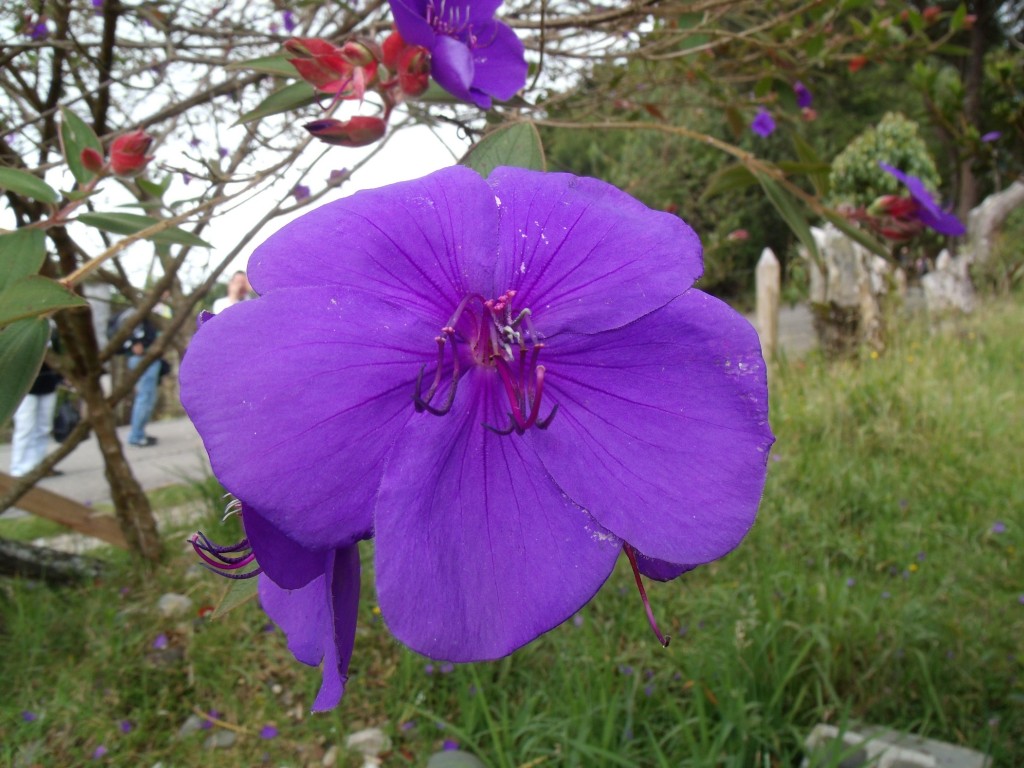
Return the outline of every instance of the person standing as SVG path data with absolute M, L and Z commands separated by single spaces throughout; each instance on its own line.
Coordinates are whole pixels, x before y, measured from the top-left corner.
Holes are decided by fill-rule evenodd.
M 56 390 L 62 379 L 61 375 L 44 361 L 39 373 L 29 391 L 14 413 L 10 473 L 14 477 L 20 477 L 27 474 L 42 461 L 46 454 L 49 443 L 57 397 Z M 50 474 L 60 474 L 56 470 Z
M 227 295 L 215 301 L 212 308 L 213 314 L 218 314 L 225 309 L 249 298 L 252 292 L 251 286 L 249 282 L 245 271 L 239 270 L 234 273 L 230 279 L 227 286 Z

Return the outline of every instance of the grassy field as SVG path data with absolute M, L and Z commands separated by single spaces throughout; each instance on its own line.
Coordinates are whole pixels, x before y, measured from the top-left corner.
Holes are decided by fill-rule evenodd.
M 813 360 L 782 364 L 773 373 L 773 425 L 778 436 L 759 522 L 745 543 L 729 558 L 649 591 L 659 621 L 675 638 L 667 650 L 653 639 L 624 561 L 605 589 L 577 617 L 510 658 L 494 663 L 449 668 L 413 655 L 391 640 L 377 613 L 368 572 L 348 694 L 335 713 L 309 716 L 320 673 L 292 662 L 281 636 L 252 602 L 215 621 L 199 615 L 221 595 L 225 584 L 199 568 L 173 537 L 166 566 L 144 574 L 113 554 L 110 578 L 85 588 L 56 590 L 14 580 L 0 584 L 0 762 L 4 765 L 229 766 L 319 766 L 324 753 L 358 728 L 380 726 L 395 744 L 384 765 L 420 765 L 448 739 L 494 766 L 797 766 L 806 732 L 817 722 L 883 724 L 989 752 L 997 766 L 1024 766 L 1024 305 L 1003 299 L 937 333 L 902 328 L 886 354 L 835 365 Z M 195 606 L 184 620 L 159 618 L 155 601 L 168 590 L 188 594 Z M 178 731 L 191 714 L 217 711 L 213 727 L 182 736 Z M 219 730 L 235 734 L 235 746 L 212 754 L 203 742 Z M 362 765 L 342 749 L 337 765 Z

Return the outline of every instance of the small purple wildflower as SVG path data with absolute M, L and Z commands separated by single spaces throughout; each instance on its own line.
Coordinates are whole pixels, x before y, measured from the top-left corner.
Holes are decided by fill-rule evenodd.
M 168 638 L 165 633 L 160 633 L 155 638 L 152 643 L 152 648 L 159 650 L 167 648 L 169 643 Z
M 416 728 L 416 723 L 414 720 L 405 721 L 399 724 L 399 728 L 402 732 L 407 732 Z
M 102 758 L 108 754 L 108 749 L 103 745 L 97 746 L 92 755 L 92 760 L 98 760 Z
M 1002 132 L 1000 131 L 993 131 L 985 134 L 980 137 L 980 142 L 987 143 L 994 142 L 1001 138 Z
M 770 112 L 766 108 L 761 107 L 750 125 L 751 130 L 756 134 L 764 138 L 769 136 L 776 130 L 776 123 Z
M 293 12 L 290 10 L 284 10 L 282 13 L 282 23 L 286 32 L 291 33 L 297 25 Z
M 219 146 L 217 152 L 218 150 L 218 156 L 223 159 L 227 157 L 230 153 L 229 149 L 223 146 Z
M 645 696 L 649 698 L 654 694 L 655 690 L 655 686 L 653 684 L 649 684 L 644 686 L 643 691 Z
M 203 143 L 201 139 L 197 136 L 193 136 L 189 141 L 189 145 L 194 149 L 199 148 Z
M 291 193 L 297 202 L 300 202 L 310 197 L 311 191 L 309 187 L 301 184 L 296 184 Z
M 182 179 L 185 186 L 189 185 L 193 179 L 192 175 L 187 172 L 182 172 Z
M 276 726 L 267 723 L 261 730 L 259 734 L 261 739 L 268 740 L 276 738 L 279 732 Z
M 104 3 L 105 0 L 91 0 L 91 3 L 93 7 L 99 9 L 103 7 Z
M 576 614 L 573 618 L 573 622 L 574 626 L 578 628 L 583 626 L 585 622 L 584 617 L 580 614 Z
M 847 587 L 851 587 L 855 586 L 856 582 L 856 580 L 852 577 L 851 577 L 846 580 L 846 585 Z
M 457 741 L 450 739 L 445 739 L 442 745 L 442 749 L 445 751 L 449 751 L 458 750 L 460 745 Z
M 624 676 L 631 676 L 634 672 L 633 666 L 627 665 L 621 665 L 617 668 L 619 673 Z
M 133 724 L 130 720 L 124 719 L 119 722 L 119 728 L 122 733 L 126 734 L 131 732 L 134 728 Z
M 1018 598 L 1018 603 L 1024 605 L 1024 594 L 1021 594 Z
M 221 713 L 215 709 L 210 709 L 207 713 L 207 718 L 220 719 Z M 200 728 L 207 731 L 213 727 L 213 723 L 210 719 L 206 719 L 200 724 Z
M 50 32 L 47 23 L 43 20 L 41 20 L 32 26 L 28 36 L 33 40 L 38 41 L 46 40 L 49 36 Z
M 884 162 L 880 162 L 878 166 L 904 184 L 917 205 L 917 209 L 912 215 L 923 224 L 941 234 L 949 236 L 960 236 L 966 233 L 965 227 L 955 215 L 940 208 L 920 178 L 907 174 Z
M 1005 523 L 1001 521 L 996 521 L 991 527 L 991 533 L 997 535 L 1005 533 L 1006 529 Z
M 919 562 L 922 562 L 926 560 L 926 553 L 925 551 L 921 551 L 917 553 L 916 558 Z
M 32 722 L 37 721 L 38 717 L 36 713 L 28 710 L 23 710 L 21 714 L 23 722 Z
M 441 674 L 447 675 L 454 671 L 454 664 L 447 662 L 441 665 L 439 670 Z
M 492 18 L 500 2 L 472 0 L 389 0 L 396 28 L 407 44 L 426 48 L 431 53 L 430 74 L 439 85 L 460 100 L 471 102 L 484 109 L 490 109 L 493 98 L 502 101 L 510 99 L 525 85 L 527 73 L 523 44 L 509 26 Z
M 435 668 L 433 664 L 427 663 L 424 667 L 424 671 L 423 669 L 425 675 L 430 676 L 434 674 Z
M 813 101 L 813 96 L 807 87 L 800 81 L 796 81 L 793 85 L 793 90 L 796 96 L 798 106 L 802 109 L 805 109 L 810 107 Z

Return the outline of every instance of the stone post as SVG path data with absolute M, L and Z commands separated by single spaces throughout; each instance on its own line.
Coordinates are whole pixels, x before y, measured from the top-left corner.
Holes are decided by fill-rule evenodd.
M 778 347 L 778 331 L 781 282 L 781 273 L 779 261 L 770 248 L 765 248 L 756 266 L 755 272 L 756 294 L 756 322 L 765 361 L 770 361 L 774 356 Z

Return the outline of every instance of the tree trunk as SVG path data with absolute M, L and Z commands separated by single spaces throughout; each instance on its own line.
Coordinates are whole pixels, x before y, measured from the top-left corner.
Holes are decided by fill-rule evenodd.
M 62 552 L 57 550 L 0 538 L 0 576 L 16 576 L 44 581 L 50 584 L 59 585 L 94 579 L 102 574 L 104 567 L 102 561 L 86 556 Z

